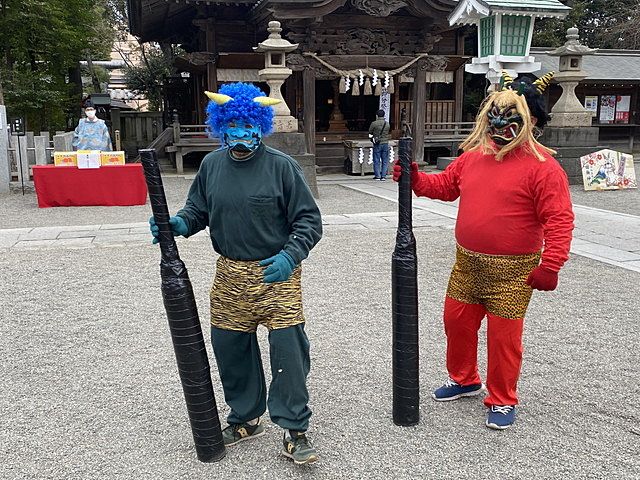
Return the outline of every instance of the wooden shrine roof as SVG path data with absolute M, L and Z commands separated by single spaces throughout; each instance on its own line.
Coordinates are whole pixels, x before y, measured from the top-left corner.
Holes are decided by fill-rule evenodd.
M 129 27 L 132 34 L 144 41 L 170 41 L 193 28 L 192 21 L 196 18 L 213 17 L 217 11 L 219 17 L 228 20 L 237 20 L 247 24 L 263 22 L 269 19 L 283 20 L 286 26 L 287 20 L 308 19 L 316 19 L 332 13 L 348 4 L 372 16 L 386 18 L 403 8 L 408 16 L 423 18 L 435 18 L 446 24 L 446 17 L 457 5 L 457 0 L 239 0 L 127 0 L 129 15 Z

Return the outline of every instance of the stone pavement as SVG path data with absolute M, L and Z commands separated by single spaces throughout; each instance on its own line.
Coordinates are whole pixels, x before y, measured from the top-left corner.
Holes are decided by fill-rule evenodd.
M 640 273 L 640 216 L 633 215 L 574 204 L 576 219 L 571 253 Z M 53 247 L 85 248 L 95 246 L 120 246 L 135 242 L 149 242 L 148 226 L 146 222 L 122 224 L 49 226 L 45 227 L 0 229 L 0 248 L 27 249 Z M 324 228 L 339 229 L 395 229 L 397 225 L 397 211 L 323 215 Z M 413 219 L 414 228 L 427 227 L 453 227 L 457 213 L 457 202 L 449 202 L 413 197 L 414 212 Z M 393 202 L 397 202 L 397 186 L 393 181 L 382 182 L 373 180 L 369 177 L 359 178 L 341 176 L 335 181 L 338 185 Z M 206 235 L 205 231 L 198 235 Z

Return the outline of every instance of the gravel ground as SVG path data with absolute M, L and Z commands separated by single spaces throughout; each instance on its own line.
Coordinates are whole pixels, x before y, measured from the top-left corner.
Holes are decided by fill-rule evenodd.
M 309 381 L 313 413 L 310 434 L 322 457 L 317 465 L 299 468 L 280 456 L 280 429 L 269 423 L 266 436 L 231 448 L 218 465 L 197 462 L 160 294 L 157 247 L 150 245 L 109 248 L 15 251 L 0 254 L 3 267 L 0 271 L 0 348 L 4 358 L 0 380 L 0 479 L 111 479 L 310 478 L 314 479 L 463 478 L 638 478 L 640 437 L 638 396 L 639 335 L 636 315 L 640 298 L 637 274 L 574 256 L 563 271 L 558 291 L 534 294 L 527 321 L 518 421 L 509 431 L 497 432 L 484 428 L 484 408 L 478 398 L 437 405 L 428 394 L 444 380 L 444 337 L 440 320 L 444 291 L 453 258 L 452 231 L 442 228 L 416 228 L 419 253 L 421 388 L 421 424 L 412 428 L 395 427 L 391 421 L 391 349 L 390 258 L 395 236 L 392 231 L 360 231 L 330 228 L 305 264 L 304 286 L 307 330 L 312 346 L 312 370 Z M 215 258 L 207 239 L 179 240 L 181 255 L 189 269 L 207 339 L 207 300 Z M 227 413 L 214 361 L 212 375 L 223 422 Z M 485 345 L 482 341 L 479 354 L 484 372 Z M 261 331 L 261 344 L 266 354 L 265 331 Z
M 573 203 L 580 205 L 633 215 L 640 216 L 640 189 L 617 190 L 599 191 L 584 191 L 583 186 L 571 186 L 571 195 Z M 640 177 L 640 164 L 638 164 L 636 170 Z

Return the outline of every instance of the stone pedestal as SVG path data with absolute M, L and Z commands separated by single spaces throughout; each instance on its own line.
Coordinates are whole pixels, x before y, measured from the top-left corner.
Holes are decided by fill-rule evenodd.
M 596 127 L 557 127 L 547 126 L 544 130 L 544 134 L 538 139 L 542 144 L 557 151 L 556 158 L 566 172 L 571 185 L 579 185 L 583 184 L 582 172 L 580 162 L 580 157 L 601 149 L 605 147 L 598 146 L 598 137 L 599 129 Z
M 315 155 L 311 154 L 307 152 L 304 133 L 287 133 L 282 132 L 271 134 L 263 139 L 264 143 L 268 146 L 283 152 L 295 159 L 302 169 L 308 185 L 315 198 L 319 198 L 316 175 Z
M 0 194 L 7 193 L 10 191 L 10 164 L 8 150 L 8 139 L 7 128 L 8 126 L 6 112 L 6 108 L 4 105 L 0 105 Z

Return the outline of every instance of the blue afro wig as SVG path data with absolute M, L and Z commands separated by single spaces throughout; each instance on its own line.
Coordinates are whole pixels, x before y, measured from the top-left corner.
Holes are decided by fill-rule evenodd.
M 254 85 L 245 83 L 224 84 L 217 93 L 224 94 L 232 97 L 232 100 L 223 105 L 219 105 L 213 101 L 209 101 L 207 108 L 207 118 L 206 123 L 213 134 L 220 135 L 221 128 L 225 126 L 232 120 L 241 120 L 251 124 L 260 126 L 263 135 L 268 135 L 272 130 L 273 119 L 274 115 L 273 108 L 269 106 L 263 106 L 253 100 L 255 97 L 266 96 L 266 94 Z

